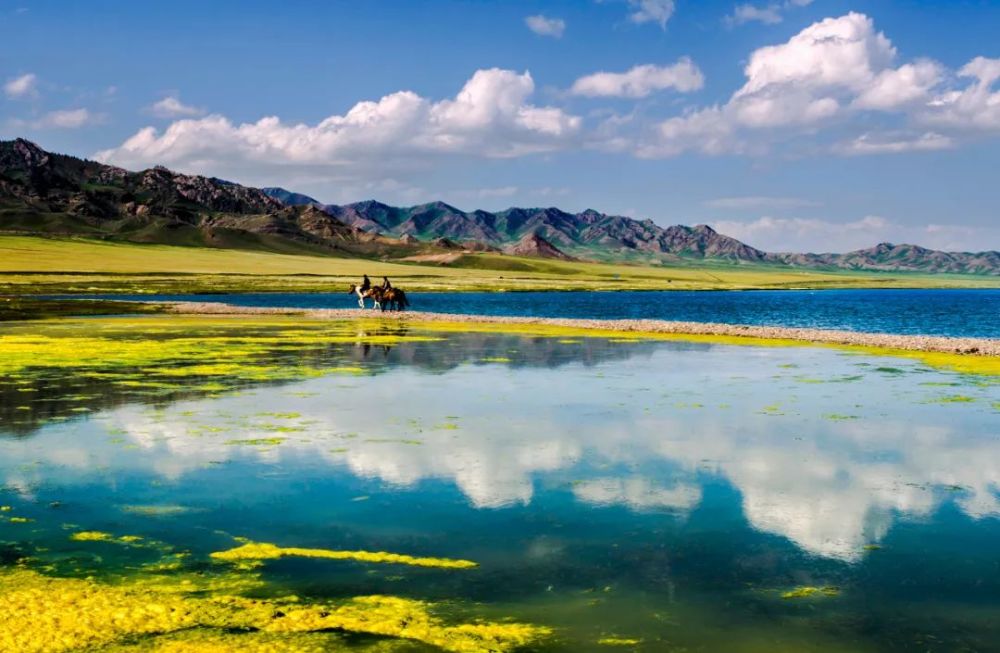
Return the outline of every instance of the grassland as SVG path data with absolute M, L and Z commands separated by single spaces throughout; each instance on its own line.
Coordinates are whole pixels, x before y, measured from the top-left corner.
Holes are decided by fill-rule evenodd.
M 386 274 L 398 285 L 414 291 L 620 290 L 719 289 L 1000 287 L 1000 278 L 959 275 L 931 275 L 904 273 L 825 272 L 750 265 L 696 264 L 642 266 L 556 261 L 485 254 L 467 254 L 447 266 L 363 259 L 269 253 L 265 252 L 112 242 L 80 239 L 53 239 L 24 236 L 0 236 L 0 294 L 13 295 L 69 293 L 181 293 L 289 291 L 327 291 L 343 289 L 366 273 L 376 279 Z

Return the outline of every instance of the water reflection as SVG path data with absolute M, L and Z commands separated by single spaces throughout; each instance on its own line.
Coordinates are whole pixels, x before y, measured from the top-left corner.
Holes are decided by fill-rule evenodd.
M 664 514 L 681 519 L 703 504 L 706 486 L 722 482 L 734 488 L 742 515 L 757 532 L 782 536 L 808 554 L 856 563 L 901 521 L 930 520 L 943 505 L 953 505 L 972 520 L 1000 516 L 1000 441 L 996 438 L 998 386 L 893 361 L 891 368 L 871 359 L 818 349 L 735 348 L 588 339 L 576 341 L 477 334 L 452 335 L 443 340 L 371 344 L 363 333 L 355 341 L 311 352 L 310 366 L 361 364 L 366 374 L 335 374 L 279 385 L 241 384 L 241 391 L 206 397 L 196 391 L 151 397 L 83 392 L 67 378 L 62 386 L 46 386 L 47 400 L 72 387 L 74 407 L 94 407 L 88 416 L 27 430 L 23 419 L 6 420 L 7 429 L 34 438 L 0 441 L 0 474 L 5 485 L 29 497 L 42 488 L 109 483 L 138 476 L 183 484 L 225 473 L 226 483 L 209 488 L 214 501 L 230 496 L 248 501 L 261 492 L 260 475 L 267 472 L 276 484 L 344 476 L 377 481 L 385 495 L 424 495 L 441 482 L 456 488 L 473 509 L 530 508 L 566 492 L 574 498 L 575 511 L 622 507 L 639 515 Z

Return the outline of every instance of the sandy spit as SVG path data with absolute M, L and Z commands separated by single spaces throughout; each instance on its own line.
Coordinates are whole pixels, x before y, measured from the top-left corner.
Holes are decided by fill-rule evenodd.
M 626 332 L 729 336 L 772 339 L 785 339 L 827 344 L 855 345 L 896 349 L 987 356 L 1000 356 L 1000 340 L 992 339 L 905 335 L 787 327 L 758 326 L 676 321 L 628 319 L 616 320 L 552 318 L 431 313 L 414 311 L 396 313 L 356 309 L 312 309 L 245 307 L 212 302 L 173 302 L 168 305 L 168 311 L 181 314 L 298 315 L 320 319 L 377 319 L 402 322 L 459 322 L 497 324 L 543 325 Z

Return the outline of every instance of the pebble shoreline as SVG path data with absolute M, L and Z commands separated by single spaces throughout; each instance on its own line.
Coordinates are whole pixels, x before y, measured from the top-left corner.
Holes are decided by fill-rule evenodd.
M 369 309 L 312 309 L 245 307 L 221 303 L 201 302 L 173 302 L 168 305 L 171 312 L 184 314 L 297 315 L 321 319 L 380 319 L 388 321 L 439 322 L 533 325 L 541 325 L 624 332 L 727 336 L 770 339 L 782 339 L 824 344 L 851 345 L 906 350 L 982 356 L 1000 356 L 1000 339 L 964 338 L 887 334 L 790 327 L 758 326 L 642 319 L 604 320 L 432 313 L 415 311 L 401 312 L 380 312 Z

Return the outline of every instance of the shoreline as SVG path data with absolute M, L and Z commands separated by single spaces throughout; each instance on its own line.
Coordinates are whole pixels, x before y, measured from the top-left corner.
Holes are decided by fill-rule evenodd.
M 435 313 L 415 311 L 399 312 L 377 312 L 371 309 L 308 309 L 265 307 L 245 307 L 213 302 L 170 302 L 163 304 L 169 313 L 197 315 L 298 315 L 318 319 L 370 319 L 392 322 L 504 325 L 570 328 L 592 331 L 662 335 L 746 338 L 749 345 L 751 340 L 779 340 L 826 345 L 841 345 L 894 350 L 948 354 L 975 357 L 1000 357 L 1000 339 L 908 335 L 790 327 L 740 325 L 648 319 L 629 319 L 611 320 Z

